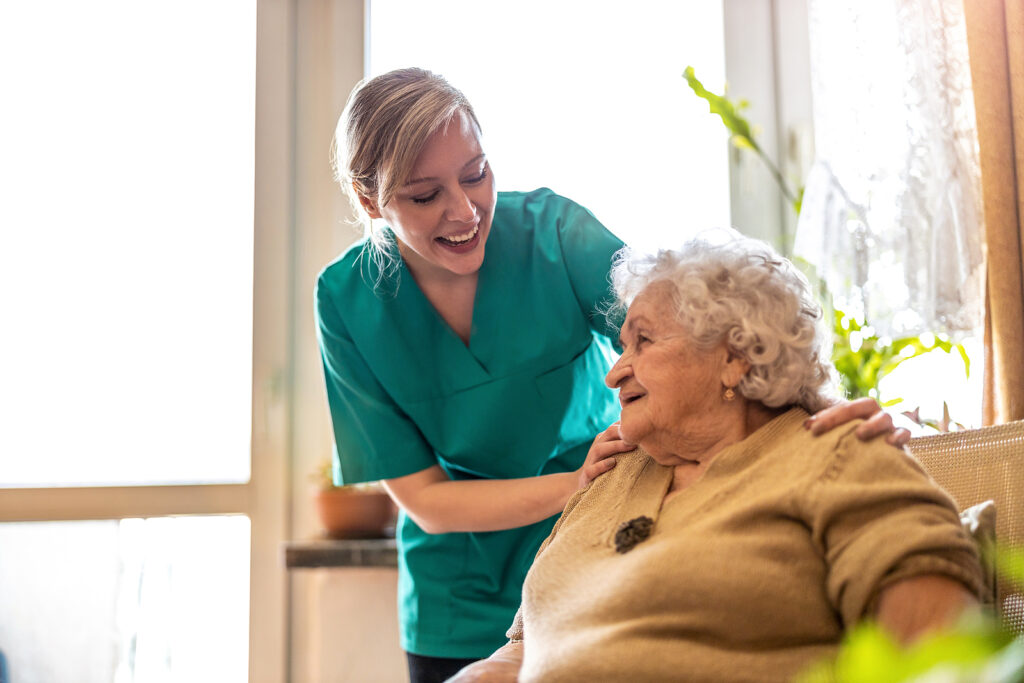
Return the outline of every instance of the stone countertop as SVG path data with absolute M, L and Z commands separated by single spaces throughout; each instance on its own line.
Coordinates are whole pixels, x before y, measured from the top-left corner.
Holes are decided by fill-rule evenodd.
M 395 538 L 333 540 L 324 538 L 304 541 L 288 541 L 283 545 L 285 565 L 288 569 L 373 567 L 384 568 L 397 568 L 397 550 Z

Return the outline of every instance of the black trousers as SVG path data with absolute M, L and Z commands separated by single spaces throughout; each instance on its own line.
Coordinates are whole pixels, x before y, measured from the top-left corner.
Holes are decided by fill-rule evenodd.
M 464 667 L 478 660 L 473 658 L 448 658 L 423 656 L 410 653 L 406 653 L 410 677 L 410 683 L 442 683 L 454 675 Z

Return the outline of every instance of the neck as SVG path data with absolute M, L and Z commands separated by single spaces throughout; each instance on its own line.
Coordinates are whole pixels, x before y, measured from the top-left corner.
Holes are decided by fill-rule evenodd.
M 456 274 L 441 268 L 432 267 L 411 250 L 399 243 L 400 252 L 411 275 L 428 301 L 464 344 L 469 344 L 472 327 L 472 318 L 478 279 L 478 270 L 468 274 Z
M 725 403 L 713 414 L 707 414 L 697 417 L 688 425 L 681 425 L 680 429 L 671 434 L 657 437 L 649 443 L 641 444 L 658 462 L 665 465 L 686 466 L 705 466 L 723 449 L 746 438 L 783 412 L 787 408 L 767 408 L 761 403 L 737 398 L 735 402 Z
M 748 402 L 740 398 L 733 404 L 728 404 L 717 418 L 711 419 L 706 416 L 698 422 L 701 427 L 680 432 L 673 440 L 671 450 L 661 451 L 656 456 L 646 444 L 642 444 L 655 460 L 661 464 L 674 466 L 673 480 L 665 499 L 667 501 L 699 479 L 717 454 L 727 447 L 744 439 L 765 425 L 772 419 L 786 410 L 786 408 L 768 408 L 759 402 Z

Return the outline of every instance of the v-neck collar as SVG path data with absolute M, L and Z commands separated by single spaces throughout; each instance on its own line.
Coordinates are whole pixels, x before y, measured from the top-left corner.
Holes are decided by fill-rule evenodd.
M 469 387 L 490 380 L 492 376 L 478 354 L 482 338 L 494 333 L 487 321 L 481 326 L 481 318 L 486 316 L 482 311 L 487 310 L 486 295 L 491 288 L 489 284 L 490 263 L 493 259 L 496 231 L 492 223 L 484 259 L 478 272 L 468 344 L 464 342 L 433 305 L 415 280 L 404 258 L 400 258 L 398 274 L 399 279 L 396 296 L 402 311 L 407 312 L 413 318 L 406 322 L 412 323 L 412 333 L 430 331 L 429 338 L 433 338 L 439 348 L 435 350 L 441 362 L 450 363 L 464 373 L 459 384 Z

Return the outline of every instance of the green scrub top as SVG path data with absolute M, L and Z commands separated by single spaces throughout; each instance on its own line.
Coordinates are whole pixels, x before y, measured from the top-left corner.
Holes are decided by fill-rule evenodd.
M 529 193 L 499 192 L 476 293 L 470 340 L 466 346 L 430 304 L 403 263 L 392 273 L 383 275 L 360 241 L 324 269 L 317 282 L 316 303 L 319 339 L 335 439 L 335 476 L 337 484 L 396 478 L 439 464 L 452 480 L 520 478 L 579 468 L 595 436 L 618 418 L 619 406 L 604 382 L 618 330 L 601 311 L 612 298 L 608 274 L 612 256 L 623 245 L 584 208 L 544 188 Z M 549 532 L 555 519 L 502 532 L 427 534 L 403 513 L 399 519 L 399 606 L 402 648 L 414 654 L 439 657 L 486 657 L 502 644 L 520 601 L 522 582 L 540 544 Z

